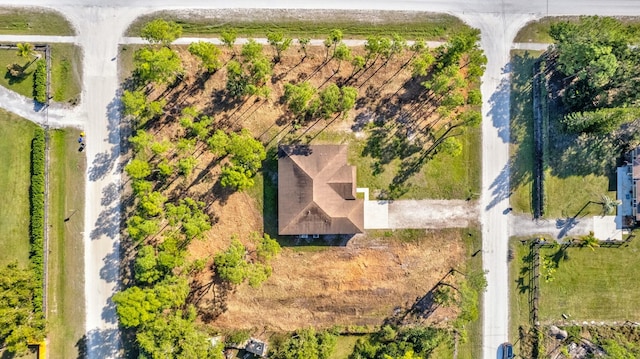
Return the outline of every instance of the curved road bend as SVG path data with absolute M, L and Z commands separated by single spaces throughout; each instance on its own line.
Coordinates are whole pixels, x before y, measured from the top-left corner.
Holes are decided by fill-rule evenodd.
M 89 166 L 87 174 L 85 240 L 88 358 L 118 357 L 119 338 L 115 313 L 109 299 L 117 288 L 118 254 L 118 224 L 121 217 L 118 199 L 110 200 L 109 194 L 118 190 L 120 184 L 118 115 L 114 101 L 118 84 L 116 62 L 111 60 L 117 53 L 118 44 L 129 22 L 141 14 L 164 9 L 214 9 L 228 7 L 225 2 L 205 0 L 181 0 L 177 6 L 175 0 L 0 0 L 0 5 L 49 7 L 68 16 L 78 30 L 78 42 L 84 49 L 84 70 L 82 100 L 77 116 L 84 121 L 89 143 L 87 155 Z M 233 7 L 238 8 L 399 10 L 441 12 L 458 16 L 482 30 L 482 45 L 489 60 L 481 89 L 483 94 L 483 141 L 482 212 L 484 257 L 484 268 L 488 270 L 488 288 L 484 298 L 483 316 L 484 320 L 483 357 L 487 359 L 495 358 L 497 346 L 508 338 L 508 283 L 506 269 L 506 251 L 509 231 L 502 212 L 507 205 L 509 192 L 508 141 L 509 81 L 509 51 L 515 31 L 527 20 L 548 15 L 640 15 L 640 2 L 632 0 L 552 0 L 400 0 L 396 1 L 378 0 L 282 0 L 271 2 L 255 0 L 235 0 Z

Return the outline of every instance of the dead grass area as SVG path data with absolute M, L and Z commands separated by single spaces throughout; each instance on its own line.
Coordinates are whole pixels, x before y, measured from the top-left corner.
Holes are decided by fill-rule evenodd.
M 417 299 L 423 297 L 451 268 L 464 262 L 465 249 L 460 236 L 461 231 L 428 231 L 410 242 L 403 241 L 397 238 L 372 235 L 361 235 L 353 238 L 343 247 L 325 247 L 312 251 L 298 250 L 302 247 L 287 247 L 273 263 L 273 274 L 260 288 L 254 289 L 245 284 L 226 293 L 215 284 L 199 304 L 208 305 L 219 302 L 221 295 L 226 295 L 225 311 L 209 324 L 224 329 L 248 329 L 266 332 L 289 331 L 309 326 L 324 328 L 336 325 L 350 325 L 373 326 L 382 324 L 383 320 L 413 306 Z M 443 324 L 457 315 L 454 307 L 440 307 L 425 320 L 432 325 Z M 212 273 L 202 273 L 201 278 L 209 281 Z M 202 243 L 195 243 L 194 247 L 201 248 Z

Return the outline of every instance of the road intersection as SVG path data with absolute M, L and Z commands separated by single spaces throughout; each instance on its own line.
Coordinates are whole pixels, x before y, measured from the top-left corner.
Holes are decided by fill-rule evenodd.
M 83 87 L 79 106 L 65 115 L 52 108 L 50 115 L 60 116 L 60 122 L 83 126 L 91 145 L 87 147 L 88 166 L 85 211 L 85 257 L 87 358 L 117 358 L 120 342 L 115 311 L 110 299 L 118 287 L 119 234 L 121 214 L 119 203 L 101 201 L 104 195 L 120 189 L 120 124 L 117 61 L 113 61 L 128 25 L 138 16 L 158 10 L 205 9 L 224 9 L 228 3 L 206 0 L 105 0 L 0 0 L 0 6 L 40 6 L 61 12 L 71 21 L 78 33 L 72 40 L 83 48 Z M 483 299 L 483 359 L 496 358 L 497 347 L 508 339 L 509 299 L 507 261 L 508 223 L 502 211 L 508 207 L 509 190 L 509 128 L 510 50 L 517 30 L 528 21 L 548 15 L 640 15 L 640 2 L 632 0 L 556 0 L 551 3 L 546 0 L 350 0 L 279 0 L 275 1 L 239 0 L 233 3 L 234 8 L 374 10 L 396 10 L 440 12 L 458 16 L 470 25 L 481 30 L 481 44 L 488 59 L 487 69 L 482 79 L 483 115 L 482 193 L 480 210 L 483 235 L 483 265 L 487 273 L 488 287 Z M 11 108 L 11 95 L 0 89 L 0 106 Z M 38 120 L 38 115 L 18 113 L 25 117 Z

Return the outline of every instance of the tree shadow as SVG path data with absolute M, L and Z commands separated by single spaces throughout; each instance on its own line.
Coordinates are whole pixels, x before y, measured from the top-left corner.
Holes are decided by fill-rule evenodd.
M 498 130 L 498 134 L 504 143 L 509 143 L 510 141 L 509 127 L 510 117 L 510 109 L 508 105 L 510 97 L 511 87 L 509 77 L 503 76 L 494 92 L 492 94 L 489 100 L 490 109 L 488 113 L 492 120 L 493 126 Z M 511 63 L 508 63 L 502 70 L 503 75 L 510 73 L 511 69 Z
M 498 204 L 504 200 L 509 198 L 512 193 L 510 189 L 510 182 L 509 184 L 510 176 L 510 164 L 506 164 L 503 168 L 498 176 L 492 183 L 489 188 L 491 192 L 491 199 L 490 203 L 486 206 L 486 210 L 493 208 Z
M 92 329 L 76 343 L 76 346 L 79 350 L 79 358 L 109 358 L 120 357 L 122 354 L 120 333 L 119 329 L 115 328 L 113 329 Z
M 121 228 L 121 206 L 119 202 L 114 202 L 108 206 L 100 213 L 92 230 L 90 233 L 90 237 L 92 240 L 96 240 L 103 236 L 106 236 L 114 240 L 119 233 Z
M 107 254 L 102 258 L 103 264 L 100 270 L 100 278 L 105 281 L 109 283 L 113 283 L 118 281 L 119 276 L 120 256 L 120 250 L 118 242 L 113 242 L 112 251 Z

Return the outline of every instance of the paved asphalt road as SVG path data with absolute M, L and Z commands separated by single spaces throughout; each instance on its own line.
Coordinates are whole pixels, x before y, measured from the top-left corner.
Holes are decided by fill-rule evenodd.
M 120 219 L 119 203 L 107 200 L 105 194 L 119 190 L 121 173 L 119 140 L 118 85 L 116 62 L 111 60 L 117 55 L 118 44 L 128 24 L 140 15 L 161 9 L 216 9 L 220 8 L 341 9 L 398 10 L 442 12 L 458 16 L 482 32 L 482 46 L 489 60 L 481 89 L 483 94 L 483 164 L 481 209 L 481 222 L 483 226 L 484 267 L 488 272 L 488 288 L 484 298 L 483 319 L 483 358 L 495 359 L 498 345 L 508 339 L 508 287 L 506 253 L 509 228 L 502 212 L 508 206 L 509 182 L 508 150 L 509 128 L 509 52 L 513 38 L 520 27 L 530 20 L 548 15 L 640 15 L 640 1 L 628 0 L 465 0 L 347 0 L 237 0 L 231 4 L 223 1 L 199 0 L 0 0 L 0 6 L 45 6 L 61 12 L 70 19 L 78 31 L 77 42 L 84 50 L 82 101 L 71 122 L 83 124 L 91 145 L 87 147 L 88 170 L 87 177 L 85 219 L 85 267 L 86 281 L 88 358 L 116 357 L 119 345 L 116 316 L 109 299 L 117 288 L 117 273 L 119 250 L 118 224 Z

